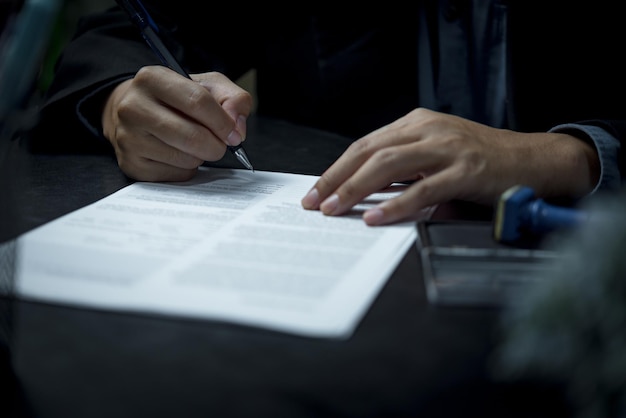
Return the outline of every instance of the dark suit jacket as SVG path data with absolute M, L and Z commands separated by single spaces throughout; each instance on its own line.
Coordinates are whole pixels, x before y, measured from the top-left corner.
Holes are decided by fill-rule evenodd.
M 464 17 L 470 3 L 466 0 L 414 3 L 400 7 L 368 6 L 360 5 L 358 11 L 308 10 L 304 7 L 271 10 L 264 4 L 211 6 L 210 13 L 201 12 L 192 0 L 162 1 L 145 1 L 157 21 L 169 33 L 168 42 L 175 54 L 190 73 L 218 70 L 235 80 L 251 68 L 256 68 L 258 113 L 336 132 L 356 138 L 399 117 L 420 105 L 418 91 L 420 73 L 417 66 L 418 13 L 425 13 L 429 28 L 434 74 L 438 71 L 437 44 L 445 38 L 438 14 L 460 26 L 473 24 Z M 506 70 L 507 126 L 518 131 L 545 131 L 558 124 L 591 120 L 609 130 L 623 141 L 626 136 L 626 78 L 621 56 L 626 35 L 626 29 L 616 2 L 602 1 L 591 4 L 559 1 L 502 0 L 492 2 L 495 6 L 508 5 Z M 66 48 L 58 63 L 56 75 L 43 110 L 40 126 L 46 128 L 61 121 L 71 143 L 90 141 L 85 121 L 98 128 L 101 102 L 108 89 L 101 87 L 113 81 L 132 76 L 141 66 L 159 63 L 125 15 L 116 8 L 83 19 L 74 38 Z M 468 60 L 477 60 L 476 56 L 469 55 Z

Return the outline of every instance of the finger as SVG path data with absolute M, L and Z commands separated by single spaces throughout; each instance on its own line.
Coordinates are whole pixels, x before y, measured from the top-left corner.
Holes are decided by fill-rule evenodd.
M 326 199 L 320 203 L 320 210 L 327 215 L 338 215 L 346 212 L 369 195 L 382 189 L 399 179 L 418 178 L 423 168 L 428 167 L 428 161 L 420 157 L 419 146 L 415 143 L 384 148 L 375 153 L 351 176 L 347 179 Z
M 182 115 L 172 111 L 161 112 L 158 122 L 157 120 L 151 129 L 150 127 L 149 133 L 171 147 L 183 153 L 205 161 L 216 161 L 220 159 L 224 156 L 226 149 L 226 144 L 216 136 L 212 130 L 194 120 L 187 119 Z
M 144 132 L 136 134 L 126 132 L 123 126 L 118 126 L 116 141 L 112 141 L 120 169 L 128 176 L 138 180 L 151 181 L 158 181 L 169 180 L 174 181 L 187 179 L 194 174 L 198 166 L 202 164 L 202 160 L 181 151 Z
M 407 219 L 413 218 L 418 215 L 421 211 L 438 204 L 452 199 L 456 192 L 448 185 L 456 183 L 453 176 L 446 170 L 438 173 L 414 183 L 398 196 L 380 203 L 374 207 L 367 210 L 363 213 L 363 219 L 365 223 L 371 226 L 389 224 Z
M 116 145 L 116 152 L 123 155 L 135 155 L 176 167 L 186 169 L 192 169 L 197 167 L 202 164 L 204 160 L 184 152 L 172 146 L 149 134 L 135 135 L 131 137 L 127 135 L 122 134 L 117 138 Z
M 129 150 L 133 147 L 134 152 L 144 147 L 144 152 L 150 152 L 150 147 L 156 147 L 148 157 L 153 159 L 185 168 L 189 168 L 194 162 L 193 158 L 203 161 L 216 161 L 223 157 L 226 150 L 225 144 L 203 125 L 159 101 L 155 100 L 138 100 L 130 99 L 119 104 L 118 114 L 121 123 L 116 132 L 116 141 L 121 143 L 125 139 Z M 136 136 L 138 140 L 142 138 L 157 138 L 169 147 L 159 147 L 155 140 L 149 143 L 144 142 L 139 145 L 134 145 L 131 136 Z
M 476 183 L 476 179 L 467 176 L 465 171 L 459 165 L 452 165 L 409 186 L 403 193 L 398 196 L 380 203 L 380 204 L 364 212 L 363 219 L 369 225 L 380 225 L 392 223 L 407 219 L 413 218 L 425 209 L 456 199 L 467 199 L 467 196 L 479 194 L 482 187 L 482 183 Z
M 215 72 L 201 74 L 192 76 L 192 78 L 204 87 L 230 117 L 235 123 L 235 130 L 240 134 L 242 141 L 246 139 L 246 121 L 253 107 L 253 99 L 251 94 L 240 86 L 233 82 L 221 73 Z M 238 145 L 238 143 L 230 143 L 230 145 Z
M 183 181 L 192 178 L 195 174 L 202 161 L 170 146 L 157 139 L 143 136 L 134 136 L 132 140 L 128 140 L 123 136 L 115 142 L 115 150 L 119 168 L 129 177 L 141 181 Z
M 156 67 L 142 68 L 135 76 L 135 81 L 140 85 L 144 84 L 148 86 L 146 90 L 166 106 L 175 110 L 186 118 L 204 127 L 204 131 L 200 129 L 185 133 L 187 145 L 194 150 L 193 154 L 200 156 L 203 151 L 204 141 L 195 141 L 194 138 L 207 138 L 199 134 L 203 132 L 210 132 L 212 140 L 219 140 L 225 144 L 238 145 L 241 141 L 241 134 L 236 131 L 236 122 L 228 114 L 206 86 L 193 80 L 180 75 L 168 68 L 157 66 Z
M 302 198 L 301 203 L 305 209 L 318 210 L 321 202 L 328 198 L 338 187 L 346 182 L 367 160 L 378 148 L 375 141 L 371 140 L 369 136 L 360 139 L 352 143 L 346 150 L 319 178 L 307 194 Z

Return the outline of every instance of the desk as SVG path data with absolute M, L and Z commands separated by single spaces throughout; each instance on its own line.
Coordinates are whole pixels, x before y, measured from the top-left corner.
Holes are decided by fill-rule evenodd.
M 499 313 L 494 309 L 440 308 L 427 304 L 417 250 L 412 246 L 351 338 L 346 341 L 305 338 L 226 323 L 107 312 L 17 301 L 3 301 L 4 335 L 2 381 L 11 391 L 1 393 L 0 416 L 15 409 L 14 417 L 111 418 L 138 417 L 290 417 L 549 417 L 566 416 L 557 390 L 527 382 L 501 384 L 490 379 L 487 368 L 496 338 L 495 327 Z M 114 192 L 129 183 L 110 153 L 68 154 L 33 153 L 15 143 L 6 164 L 14 175 L 4 177 L 6 194 L 15 205 L 2 204 L 0 240 L 5 242 L 28 230 Z M 250 122 L 247 149 L 256 169 L 320 174 L 350 143 L 345 138 L 272 120 L 253 118 Z M 240 167 L 228 154 L 218 165 Z M 13 402 L 7 402 L 4 393 L 9 393 Z

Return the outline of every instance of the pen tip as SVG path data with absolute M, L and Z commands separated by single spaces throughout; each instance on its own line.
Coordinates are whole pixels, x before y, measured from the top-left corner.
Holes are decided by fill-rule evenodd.
M 234 150 L 234 153 L 236 157 L 245 167 L 254 172 L 254 169 L 252 165 L 249 160 L 245 151 L 240 144 L 238 147 L 231 147 L 231 150 Z

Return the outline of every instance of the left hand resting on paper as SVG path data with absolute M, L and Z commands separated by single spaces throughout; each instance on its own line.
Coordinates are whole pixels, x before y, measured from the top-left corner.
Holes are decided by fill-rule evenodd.
M 455 116 L 419 108 L 399 119 L 357 140 L 325 171 L 302 201 L 303 208 L 320 210 L 327 215 L 342 215 L 367 196 L 397 181 L 414 181 L 402 194 L 367 210 L 362 217 L 368 225 L 388 224 L 408 218 L 424 208 L 456 199 L 483 204 L 493 204 L 506 189 L 517 184 L 529 185 L 540 197 L 582 197 L 593 189 L 599 177 L 599 160 L 594 147 L 575 137 L 560 133 L 524 133 L 494 128 Z

